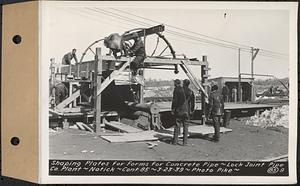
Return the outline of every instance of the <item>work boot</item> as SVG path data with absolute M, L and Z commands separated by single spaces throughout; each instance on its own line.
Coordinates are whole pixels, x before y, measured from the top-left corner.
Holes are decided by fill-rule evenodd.
M 219 142 L 219 137 L 215 136 L 213 136 L 213 141 L 215 142 Z

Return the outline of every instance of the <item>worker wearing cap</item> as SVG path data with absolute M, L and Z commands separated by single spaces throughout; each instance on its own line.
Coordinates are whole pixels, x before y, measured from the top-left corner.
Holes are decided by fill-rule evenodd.
M 178 79 L 177 78 L 174 82 L 174 86 L 175 86 L 173 93 L 173 97 L 171 109 L 171 114 L 174 115 L 176 120 L 174 129 L 173 140 L 173 144 L 176 145 L 178 144 L 178 136 L 180 132 L 180 129 L 181 125 L 183 126 L 184 130 L 183 146 L 187 144 L 187 128 L 186 121 L 188 118 L 188 108 L 186 100 L 184 91 L 181 85 L 181 81 Z
M 69 65 L 71 64 L 71 60 L 74 59 L 77 65 L 78 61 L 76 54 L 76 49 L 73 49 L 72 52 L 70 52 L 64 55 L 62 59 L 62 64 L 65 65 Z
M 218 87 L 217 85 L 213 85 L 211 91 L 211 93 L 209 97 L 209 113 L 211 114 L 213 121 L 215 133 L 214 134 L 213 140 L 216 142 L 218 142 L 220 137 L 220 127 L 221 119 L 223 114 L 224 108 L 224 103 L 223 98 L 219 92 L 218 91 Z
M 146 57 L 145 47 L 143 42 L 142 40 L 137 33 L 133 33 L 134 44 L 133 45 L 130 49 L 130 51 L 129 55 L 131 56 L 135 56 L 135 57 L 130 64 L 130 68 L 133 72 L 134 77 L 137 73 L 138 68 L 143 65 L 143 63 Z

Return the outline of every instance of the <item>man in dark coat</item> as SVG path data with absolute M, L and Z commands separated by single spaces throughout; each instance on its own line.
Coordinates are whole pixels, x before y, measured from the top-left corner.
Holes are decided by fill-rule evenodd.
M 73 49 L 72 52 L 70 52 L 64 55 L 62 59 L 62 64 L 65 65 L 69 65 L 71 64 L 71 60 L 74 59 L 77 65 L 78 61 L 76 54 L 76 49 Z
M 222 89 L 222 94 L 224 102 L 228 102 L 229 100 L 229 89 L 227 85 L 225 84 Z
M 214 84 L 211 90 L 211 93 L 209 97 L 209 109 L 210 107 L 209 114 L 210 112 L 213 120 L 213 121 L 215 133 L 213 138 L 214 140 L 214 141 L 218 142 L 220 137 L 220 127 L 221 119 L 223 114 L 224 108 L 224 104 L 223 97 L 217 92 L 218 88 L 218 86 Z
M 176 120 L 174 129 L 173 140 L 173 144 L 176 145 L 178 144 L 178 136 L 180 132 L 180 126 L 182 125 L 184 129 L 184 136 L 186 136 L 182 139 L 184 140 L 183 145 L 185 145 L 187 144 L 187 128 L 186 121 L 188 118 L 188 108 L 185 97 L 183 88 L 181 86 L 181 81 L 178 79 L 177 78 L 174 82 L 174 86 L 175 86 L 173 93 L 173 98 L 172 102 L 171 111 L 172 115 L 174 115 Z
M 191 117 L 194 112 L 195 106 L 195 96 L 192 90 L 189 88 L 190 82 L 188 79 L 185 79 L 183 82 L 183 88 L 186 99 L 187 104 L 188 106 L 188 110 L 189 118 Z
M 132 74 L 135 76 L 137 73 L 137 69 L 138 71 L 139 66 L 142 66 L 144 61 L 146 57 L 145 47 L 143 42 L 141 38 L 139 37 L 137 33 L 135 33 L 133 34 L 134 38 L 134 43 L 132 47 L 131 46 L 129 55 L 131 56 L 135 56 L 135 57 L 130 64 L 130 68 L 133 72 Z

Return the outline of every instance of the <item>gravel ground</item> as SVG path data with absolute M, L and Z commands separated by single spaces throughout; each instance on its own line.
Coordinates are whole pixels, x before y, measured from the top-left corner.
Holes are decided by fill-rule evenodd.
M 188 146 L 183 146 L 179 145 L 175 146 L 170 144 L 170 139 L 156 142 L 158 145 L 153 148 L 148 148 L 147 142 L 117 143 L 110 143 L 104 140 L 95 134 L 75 129 L 68 129 L 57 132 L 50 132 L 50 159 L 55 159 L 92 160 L 148 160 L 157 161 L 161 160 L 176 161 L 198 161 L 211 160 L 215 161 L 222 160 L 259 160 L 267 158 L 280 156 L 288 153 L 288 129 L 284 128 L 273 128 L 267 129 L 254 126 L 245 125 L 246 120 L 236 120 L 232 119 L 229 128 L 234 130 L 225 134 L 221 134 L 221 140 L 217 143 L 210 141 L 203 137 L 199 136 L 190 137 L 188 141 Z

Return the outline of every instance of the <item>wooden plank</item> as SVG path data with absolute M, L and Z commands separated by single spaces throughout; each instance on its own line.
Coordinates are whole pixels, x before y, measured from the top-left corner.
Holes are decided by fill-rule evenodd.
M 270 157 L 259 161 L 264 161 L 268 162 L 273 161 L 278 161 L 282 159 L 288 159 L 288 154 L 285 154 L 280 156 L 274 157 Z
M 71 103 L 80 96 L 80 90 L 78 90 L 75 92 L 69 97 L 63 101 L 58 105 L 55 107 L 56 109 L 61 110 L 69 104 Z
M 85 129 L 85 130 L 89 131 L 94 133 L 94 132 L 93 128 L 86 124 L 81 122 L 77 122 L 80 123 Z
M 76 113 L 81 112 L 81 108 L 80 107 L 77 107 L 73 108 L 64 108 L 60 110 L 62 113 Z
M 106 125 L 112 127 L 119 130 L 119 131 L 129 133 L 133 133 L 142 132 L 143 130 L 136 128 L 126 124 L 114 121 L 109 121 L 111 122 L 105 121 L 104 120 L 105 124 Z
M 102 138 L 112 143 L 129 142 L 149 141 L 154 141 L 164 137 L 168 137 L 169 136 L 157 135 L 158 133 L 154 131 L 142 131 L 144 132 L 130 133 L 121 133 L 124 135 L 118 136 L 99 136 Z
M 100 95 L 103 90 L 105 90 L 106 87 L 119 76 L 121 72 L 125 70 L 125 68 L 129 65 L 131 60 L 129 60 L 124 64 L 123 64 L 121 68 L 117 70 L 115 70 L 102 82 L 101 87 L 97 92 L 97 95 Z
M 159 58 L 148 57 L 144 60 L 144 64 L 147 66 L 171 66 L 181 64 L 181 61 L 183 61 L 188 65 L 194 65 L 199 66 L 207 64 L 207 62 L 201 61 L 194 61 L 187 59 Z M 117 59 L 113 56 L 101 56 L 101 59 L 104 61 L 126 62 L 127 62 L 129 58 L 127 57 L 122 57 L 119 59 Z M 89 69 L 94 69 L 95 61 L 85 61 L 87 62 L 82 62 L 80 65 L 80 71 L 82 72 L 86 72 L 87 66 L 89 66 Z M 64 74 L 68 74 L 70 69 L 69 66 L 62 66 L 61 69 L 61 73 Z M 71 65 L 72 73 L 74 74 L 76 73 L 78 68 L 78 64 L 76 65 Z
M 214 128 L 213 126 L 201 125 L 193 125 L 195 126 L 190 126 L 188 127 L 188 131 L 190 135 L 195 134 L 199 134 L 203 135 L 214 134 Z M 220 133 L 231 132 L 232 130 L 232 129 L 221 127 L 220 128 Z M 174 130 L 174 128 L 169 128 L 171 129 L 165 129 L 170 131 L 173 132 Z M 181 131 L 183 131 L 183 129 L 181 126 Z
M 81 130 L 85 130 L 85 129 L 82 124 L 82 122 L 77 122 L 75 123 L 77 127 Z
M 101 84 L 102 76 L 102 60 L 100 56 L 101 56 L 101 48 L 96 48 L 95 62 L 94 77 L 95 88 L 94 89 L 94 115 L 95 127 L 95 131 L 96 133 L 100 133 L 101 131 L 101 108 L 101 93 L 102 92 L 98 93 L 102 87 L 102 82 Z
M 49 113 L 57 116 L 62 116 L 63 114 L 54 110 L 49 108 Z

